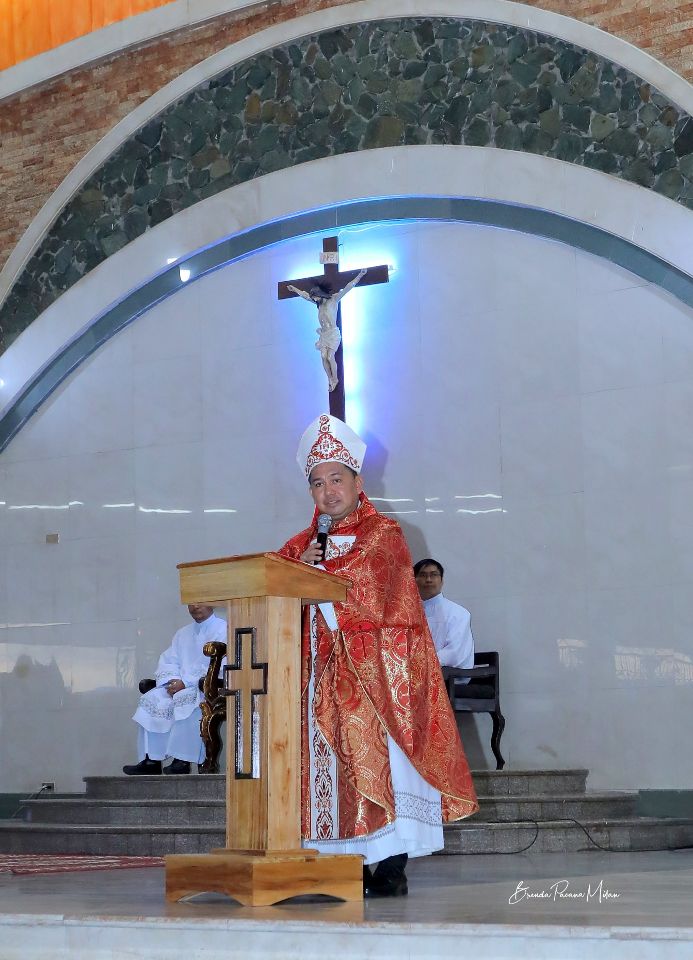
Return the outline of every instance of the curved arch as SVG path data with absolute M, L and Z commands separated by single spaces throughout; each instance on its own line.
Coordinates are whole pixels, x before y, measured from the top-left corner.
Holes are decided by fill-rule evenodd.
M 297 167 L 268 176 L 261 191 L 259 182 L 240 185 L 186 210 L 166 224 L 178 228 L 171 242 L 190 242 L 196 251 L 168 266 L 159 226 L 101 265 L 49 309 L 24 341 L 11 346 L 0 362 L 0 377 L 7 377 L 12 398 L 0 416 L 0 450 L 4 448 L 57 386 L 102 344 L 157 303 L 181 289 L 184 284 L 271 245 L 311 232 L 335 230 L 366 222 L 409 220 L 438 220 L 485 224 L 557 240 L 614 262 L 693 306 L 693 254 L 681 240 L 689 231 L 688 212 L 651 193 L 638 221 L 632 218 L 634 186 L 582 168 L 539 157 L 524 158 L 525 170 L 512 169 L 516 156 L 500 151 L 490 154 L 482 148 L 431 148 L 427 185 L 422 183 L 416 148 L 392 148 L 312 163 L 310 179 Z M 537 202 L 537 184 L 554 182 L 553 209 L 541 209 Z M 313 196 L 320 205 L 308 210 L 307 196 Z M 370 183 L 370 196 L 364 196 L 363 183 Z M 219 225 L 234 223 L 230 232 Z
M 118 144 L 131 143 L 133 133 L 181 96 L 205 84 L 209 91 L 209 79 L 232 65 L 238 66 L 272 46 L 306 37 L 307 30 L 320 31 L 321 38 L 329 35 L 329 29 L 356 24 L 365 19 L 378 24 L 390 22 L 381 0 L 364 0 L 360 3 L 330 9 L 279 25 L 238 43 L 187 72 L 163 89 L 124 120 L 75 168 L 34 221 L 0 273 L 0 298 L 7 294 L 66 202 L 104 162 Z M 460 22 L 460 14 L 483 16 L 483 23 L 521 24 L 526 32 L 531 21 L 536 44 L 550 35 L 568 43 L 580 42 L 584 48 L 608 57 L 610 63 L 629 63 L 640 70 L 629 82 L 633 86 L 640 77 L 662 90 L 667 87 L 686 107 L 672 108 L 671 124 L 683 125 L 685 143 L 693 139 L 693 119 L 680 113 L 693 101 L 689 84 L 631 45 L 577 21 L 504 0 L 482 3 L 469 0 L 461 5 L 450 0 L 438 0 L 424 6 L 433 15 Z M 150 213 L 146 198 L 142 200 L 148 212 L 136 223 L 122 227 L 123 205 L 96 201 L 95 215 L 106 221 L 112 216 L 112 226 L 104 226 L 105 234 L 79 252 L 83 262 L 78 269 L 56 268 L 56 260 L 69 261 L 71 248 L 69 244 L 61 247 L 58 239 L 46 240 L 42 256 L 33 256 L 33 272 L 24 270 L 24 287 L 7 310 L 6 317 L 13 318 L 13 310 L 23 309 L 24 313 L 16 329 L 24 329 L 46 306 L 78 280 L 80 276 L 132 238 L 176 211 L 175 204 L 180 208 L 203 197 L 204 184 L 199 190 L 160 205 L 162 210 Z M 618 135 L 624 157 L 635 154 L 634 134 L 621 134 L 612 120 L 598 133 L 590 128 L 584 137 L 575 136 L 557 152 L 572 153 L 571 162 L 577 162 L 581 150 L 588 151 L 604 140 L 604 130 Z M 515 128 L 512 141 L 494 144 L 501 147 L 536 152 L 548 151 L 550 136 L 542 127 L 542 123 L 532 122 L 532 134 L 525 143 Z M 660 170 L 657 188 L 664 181 L 682 184 L 680 191 L 682 202 L 693 204 L 693 190 L 671 166 Z M 377 141 L 392 142 L 391 124 L 384 122 L 369 143 L 368 131 L 355 146 L 342 146 L 344 150 L 382 145 Z M 469 126 L 466 143 L 484 135 L 489 123 L 477 115 L 476 131 Z M 402 6 L 400 17 L 417 14 L 417 23 L 421 18 L 422 5 L 408 0 Z M 458 95 L 448 106 L 453 126 L 458 123 L 458 113 L 467 109 Z M 634 162 L 618 174 L 637 179 L 640 174 Z M 248 167 L 242 176 L 253 177 L 262 174 L 266 168 L 257 165 Z M 294 156 L 279 160 L 280 165 L 303 162 L 298 149 Z M 668 100 L 661 91 L 656 95 L 663 99 L 655 111 L 658 117 Z M 404 137 L 400 125 L 395 132 L 395 141 Z M 144 138 L 154 133 L 148 128 L 141 132 Z M 87 189 L 80 194 L 88 207 Z M 156 192 L 153 180 L 144 184 Z M 555 118 L 548 116 L 545 124 L 555 123 Z M 223 171 L 224 157 L 217 153 Z M 170 171 L 157 171 L 170 178 Z M 645 139 L 651 135 L 652 130 L 645 130 Z M 222 188 L 224 182 L 212 186 Z M 541 28 L 548 33 L 537 34 Z M 223 181 L 224 172 L 217 175 Z

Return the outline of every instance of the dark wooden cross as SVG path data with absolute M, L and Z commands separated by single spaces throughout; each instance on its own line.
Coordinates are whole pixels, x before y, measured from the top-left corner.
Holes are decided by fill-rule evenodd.
M 225 671 L 225 692 L 227 697 L 233 696 L 235 700 L 234 722 L 235 744 L 235 779 L 254 779 L 259 776 L 254 759 L 259 749 L 253 716 L 256 697 L 267 693 L 267 674 L 268 664 L 256 662 L 256 629 L 249 627 L 235 629 L 235 655 L 233 664 L 227 664 Z
M 330 295 L 340 291 L 360 273 L 359 269 L 340 272 L 339 267 L 338 237 L 334 236 L 323 239 L 323 252 L 320 257 L 320 261 L 323 265 L 323 274 L 316 276 L 294 280 L 281 281 L 278 285 L 278 299 L 285 299 L 297 296 L 294 292 L 288 289 L 289 284 L 308 293 L 317 284 Z M 335 355 L 338 377 L 338 384 L 329 394 L 329 413 L 345 422 L 345 401 L 343 367 L 343 343 L 341 342 Z M 387 264 L 367 268 L 356 289 L 363 286 L 389 282 L 389 272 Z M 342 330 L 341 313 L 341 304 L 338 304 L 337 325 L 341 335 Z

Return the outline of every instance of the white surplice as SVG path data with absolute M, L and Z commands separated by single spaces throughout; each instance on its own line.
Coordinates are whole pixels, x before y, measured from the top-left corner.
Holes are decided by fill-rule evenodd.
M 448 599 L 441 593 L 423 602 L 424 610 L 441 666 L 468 669 L 474 667 L 474 643 L 471 627 L 471 615 L 466 608 Z

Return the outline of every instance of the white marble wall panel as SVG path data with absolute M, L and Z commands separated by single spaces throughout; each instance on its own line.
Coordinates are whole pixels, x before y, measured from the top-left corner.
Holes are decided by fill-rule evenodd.
M 668 490 L 668 520 L 667 531 L 670 537 L 669 556 L 671 579 L 674 584 L 689 583 L 693 575 L 693 480 L 683 480 L 672 483 Z
M 662 589 L 655 598 L 659 621 L 666 623 L 666 630 L 657 634 L 662 650 L 667 652 L 668 664 L 665 674 L 671 673 L 675 682 L 682 685 L 689 683 L 693 672 L 693 656 L 690 649 L 690 626 L 693 615 L 693 593 L 690 589 L 689 581 L 682 581 Z
M 554 242 L 472 225 L 408 223 L 343 230 L 342 267 L 388 262 L 396 267 L 389 284 L 353 292 L 344 303 L 349 418 L 370 442 L 364 481 L 379 508 L 401 521 L 415 558 L 434 555 L 446 565 L 446 593 L 470 608 L 478 647 L 501 652 L 503 707 L 508 722 L 503 744 L 509 767 L 585 765 L 596 787 L 690 786 L 693 770 L 682 758 L 693 670 L 693 312 L 626 271 Z M 0 458 L 0 790 L 32 790 L 42 779 L 54 779 L 61 790 L 79 790 L 84 774 L 114 773 L 134 756 L 136 682 L 153 673 L 158 655 L 187 615 L 178 600 L 176 562 L 276 548 L 309 522 L 313 508 L 294 457 L 300 431 L 327 406 L 326 386 L 315 344 L 316 310 L 301 300 L 276 301 L 276 281 L 316 273 L 320 236 L 276 246 L 183 288 L 106 345 L 52 396 Z M 490 763 L 488 717 L 477 717 L 462 724 L 474 763 Z M 20 725 L 18 705 L 39 684 L 50 687 L 31 730 Z M 627 748 L 636 741 L 649 758 Z
M 671 581 L 670 538 L 666 495 L 661 477 L 653 475 L 644 480 L 634 478 L 629 484 L 613 485 L 595 490 L 587 490 L 584 497 L 585 575 L 589 589 L 626 588 L 630 586 L 646 589 L 653 584 L 661 585 Z
M 541 498 L 555 495 L 580 493 L 583 489 L 582 452 L 581 439 L 582 433 L 580 399 L 576 396 L 549 397 L 545 399 L 503 405 L 500 425 L 504 500 L 506 504 L 514 498 Z
M 539 596 L 550 593 L 585 589 L 585 572 L 584 515 L 583 500 L 581 494 L 569 494 L 514 502 L 504 510 L 504 557 L 506 586 L 509 593 L 532 593 Z
M 662 334 L 662 349 L 664 373 L 664 379 L 668 381 L 693 380 L 693 327 L 690 322 L 690 312 L 684 305 L 660 291 L 653 291 L 653 295 L 657 314 L 660 319 Z
M 202 408 L 201 364 L 199 354 L 195 356 L 155 357 L 144 360 L 137 358 L 133 366 L 133 397 L 134 409 L 139 412 L 135 419 L 133 440 L 135 447 L 192 443 L 199 437 Z M 167 393 L 167 403 L 162 403 L 157 399 Z
M 602 754 L 603 738 L 597 728 L 601 711 L 592 712 L 590 703 L 577 687 L 572 697 L 561 696 L 550 688 L 542 692 L 533 694 L 510 692 L 504 699 L 503 708 L 507 723 L 502 743 L 510 756 L 523 758 L 522 768 L 548 769 L 577 768 L 590 768 L 590 786 L 604 782 L 602 764 L 606 762 Z M 526 722 L 526 729 L 532 731 L 529 741 L 523 736 L 522 727 Z M 560 699 L 560 709 L 556 704 Z
M 581 392 L 587 393 L 661 383 L 663 376 L 663 343 L 662 332 L 663 320 L 649 298 L 643 295 L 642 286 L 612 291 L 605 291 L 587 296 L 580 300 L 578 313 L 579 347 L 578 354 Z
M 69 616 L 72 622 L 87 623 L 113 622 L 122 619 L 125 611 L 132 611 L 135 600 L 135 568 L 132 561 L 132 537 L 125 534 L 119 536 L 86 538 L 66 541 L 62 548 L 58 547 L 55 553 L 62 552 L 62 569 L 67 568 L 67 577 L 62 578 L 63 602 L 59 605 L 62 616 Z
M 649 387 L 635 387 L 624 389 L 606 389 L 582 396 L 583 462 L 585 490 L 593 490 L 608 487 L 617 488 L 619 492 L 634 482 L 641 483 L 645 478 L 653 480 L 662 471 L 665 443 L 663 389 L 661 383 Z
M 532 697 L 552 693 L 559 698 L 585 695 L 587 683 L 592 681 L 589 671 L 587 643 L 587 614 L 584 590 L 571 590 L 536 593 L 516 593 L 506 598 L 506 621 L 513 624 L 513 641 L 503 651 L 503 691 L 519 696 L 524 694 Z
M 500 267 L 496 251 L 500 241 L 500 231 L 490 227 L 480 226 L 470 227 L 460 231 L 459 225 L 452 223 L 439 223 L 436 229 L 436 242 L 432 243 L 428 230 L 417 230 L 416 260 L 407 259 L 407 269 L 416 271 L 421 279 L 419 291 L 419 306 L 423 328 L 445 336 L 445 340 L 455 336 L 455 329 L 446 322 L 451 313 L 466 317 L 477 317 L 497 307 L 497 272 Z M 441 248 L 447 250 L 455 265 L 455 270 L 442 269 Z M 506 244 L 517 236 L 508 232 Z M 398 251 L 397 262 L 399 267 L 401 258 Z M 484 156 L 478 160 L 483 164 Z
M 682 783 L 687 771 L 690 752 L 690 731 L 681 720 L 677 704 L 686 693 L 670 683 L 662 686 L 650 683 L 632 682 L 609 694 L 612 706 L 608 719 L 592 713 L 591 718 L 594 727 L 598 755 L 593 766 L 595 777 L 600 782 L 627 780 L 632 763 L 637 762 L 641 768 L 646 768 L 652 784 L 670 784 L 672 780 L 672 767 L 680 769 L 679 779 Z M 630 751 L 622 749 L 625 740 L 632 742 Z
M 51 545 L 36 543 L 7 544 L 8 558 L 6 569 L 6 619 L 9 626 L 51 625 L 63 621 L 63 616 L 69 601 L 65 594 L 68 577 L 62 554 Z
M 523 292 L 515 305 L 509 302 L 501 307 L 496 315 L 496 341 L 498 345 L 498 376 L 500 399 L 508 405 L 533 399 L 538 400 L 577 394 L 579 375 L 575 295 L 569 289 L 544 301 L 539 296 L 535 304 L 531 304 L 531 294 L 528 288 Z M 567 274 L 574 279 L 574 271 L 570 270 Z
M 77 454 L 67 460 L 67 482 L 71 500 L 64 532 L 69 539 L 74 540 L 95 537 L 109 537 L 124 536 L 134 543 L 135 525 L 135 449 L 103 451 L 99 453 Z
M 149 415 L 148 408 L 135 410 L 133 389 L 134 375 L 132 340 L 133 329 L 128 329 L 112 341 L 105 350 L 100 350 L 83 365 L 78 376 L 71 381 L 69 391 L 64 392 L 68 400 L 69 424 L 66 447 L 73 454 L 132 449 L 135 444 L 135 430 L 138 419 Z
M 689 379 L 672 381 L 664 384 L 663 391 L 663 418 L 664 422 L 663 455 L 663 467 L 672 481 L 677 479 L 682 481 L 693 479 L 693 431 L 690 426 L 693 422 L 693 376 Z
M 424 427 L 437 423 L 437 429 L 426 436 L 426 454 L 424 496 L 427 510 L 432 513 L 445 509 L 447 491 L 441 481 L 441 465 L 457 478 L 453 496 L 456 509 L 476 510 L 495 507 L 500 510 L 500 504 L 489 502 L 501 496 L 501 471 L 502 467 L 500 409 L 497 403 L 480 398 L 476 404 L 467 403 L 457 394 L 437 390 L 432 371 L 420 403 Z M 465 361 L 461 356 L 456 363 L 459 369 Z M 464 372 L 458 382 L 465 380 Z
M 541 262 L 536 263 L 537 250 L 526 244 L 524 234 L 509 230 L 502 231 L 494 230 L 493 252 L 495 260 L 493 297 L 496 306 L 507 314 L 515 315 L 519 306 L 533 307 L 537 314 L 560 317 L 563 311 L 572 309 L 577 292 L 576 261 L 577 252 L 558 243 L 546 243 L 542 245 Z
M 70 498 L 68 492 L 69 459 L 63 456 L 39 461 L 24 460 L 15 462 L 8 462 L 5 468 L 3 499 L 7 501 L 5 510 L 4 535 L 8 544 L 45 542 L 45 534 L 49 532 L 66 533 L 69 522 Z
M 460 500 L 456 499 L 445 512 L 438 514 L 425 513 L 423 544 L 418 552 L 412 542 L 412 551 L 415 561 L 426 556 L 440 557 L 446 571 L 446 593 L 451 597 L 471 596 L 479 598 L 506 597 L 508 575 L 505 565 L 497 561 L 506 552 L 504 543 L 506 520 L 498 501 L 479 498 L 469 499 Z

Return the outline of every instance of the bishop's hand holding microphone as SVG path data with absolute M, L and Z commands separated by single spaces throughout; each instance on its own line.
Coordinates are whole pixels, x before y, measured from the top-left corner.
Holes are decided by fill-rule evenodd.
M 304 552 L 301 557 L 301 561 L 315 565 L 322 562 L 325 558 L 328 535 L 333 522 L 332 517 L 327 514 L 320 514 L 318 518 L 317 529 L 317 537 Z

